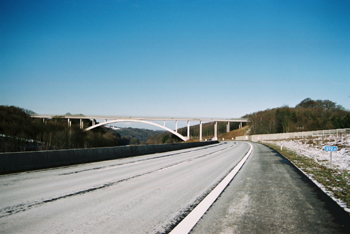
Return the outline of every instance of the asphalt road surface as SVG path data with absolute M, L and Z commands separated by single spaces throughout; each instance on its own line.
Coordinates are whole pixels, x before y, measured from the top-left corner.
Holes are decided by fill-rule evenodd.
M 247 143 L 222 143 L 203 147 L 169 152 L 81 165 L 0 176 L 0 233 L 162 233 L 170 231 L 174 225 L 184 217 L 235 166 L 250 148 Z
M 233 169 L 250 149 L 250 145 L 243 142 L 231 142 L 196 148 L 115 160 L 44 170 L 0 176 L 0 233 L 168 233 Z M 340 233 L 348 231 L 344 226 L 348 219 L 342 220 L 341 214 L 335 205 L 286 161 L 267 147 L 254 143 L 252 154 L 230 184 L 193 229 L 191 233 Z
M 350 220 L 349 215 L 310 181 L 305 175 L 301 173 L 285 159 L 277 153 L 269 148 L 263 145 L 253 143 L 253 151 L 245 165 L 218 199 L 197 224 L 190 233 L 316 233 L 350 233 Z

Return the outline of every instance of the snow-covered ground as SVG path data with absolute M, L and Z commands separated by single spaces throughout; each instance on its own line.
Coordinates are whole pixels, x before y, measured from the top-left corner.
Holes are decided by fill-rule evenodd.
M 346 170 L 350 173 L 350 134 L 345 134 L 341 136 L 331 135 L 326 137 L 308 138 L 299 139 L 281 140 L 270 142 L 277 145 L 285 147 L 299 154 L 307 157 L 312 158 L 318 163 L 328 167 L 330 166 L 330 152 L 325 151 L 325 146 L 338 146 L 338 152 L 332 152 L 332 167 L 342 170 Z
M 325 137 L 308 138 L 300 139 L 281 140 L 273 141 L 267 141 L 267 143 L 272 143 L 279 146 L 289 149 L 301 155 L 314 159 L 318 163 L 330 168 L 330 152 L 325 151 L 325 146 L 338 146 L 338 152 L 332 152 L 332 169 L 346 170 L 350 174 L 350 134 L 345 134 L 341 136 L 332 135 Z M 304 172 L 312 181 L 334 200 L 350 214 L 350 207 L 347 207 L 345 202 L 335 197 L 332 191 L 331 191 L 317 181 L 312 174 L 308 174 Z M 341 189 L 334 186 L 333 191 Z

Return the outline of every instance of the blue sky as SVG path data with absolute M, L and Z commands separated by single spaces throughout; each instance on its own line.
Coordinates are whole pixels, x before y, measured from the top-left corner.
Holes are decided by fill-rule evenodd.
M 294 106 L 306 98 L 331 100 L 350 110 L 350 1 L 265 1 L 149 0 L 145 1 L 71 0 L 0 0 L 0 105 L 13 105 L 32 110 L 39 114 L 50 114 L 81 113 L 87 115 L 197 117 L 235 118 L 258 111 L 285 105 Z

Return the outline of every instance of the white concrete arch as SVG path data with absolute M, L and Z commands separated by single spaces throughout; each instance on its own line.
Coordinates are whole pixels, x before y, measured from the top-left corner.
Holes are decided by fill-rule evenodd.
M 185 137 L 171 129 L 156 123 L 142 120 L 130 119 L 117 119 L 119 120 L 114 120 L 108 121 L 91 126 L 85 129 L 84 130 L 84 131 L 88 131 L 95 128 L 105 125 L 120 122 L 135 122 L 147 124 L 155 126 L 165 130 L 177 136 L 184 141 L 187 141 L 188 139 L 189 138 Z

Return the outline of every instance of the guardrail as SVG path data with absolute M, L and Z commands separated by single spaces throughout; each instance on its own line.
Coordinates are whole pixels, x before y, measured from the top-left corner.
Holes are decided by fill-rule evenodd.
M 346 128 L 342 129 L 337 129 L 323 130 L 311 131 L 297 132 L 285 133 L 269 134 L 249 135 L 236 137 L 236 140 L 240 140 L 259 141 L 273 140 L 286 139 L 300 138 L 311 137 L 324 136 L 333 135 L 337 135 L 337 137 L 341 136 L 343 134 L 350 134 L 350 128 Z

